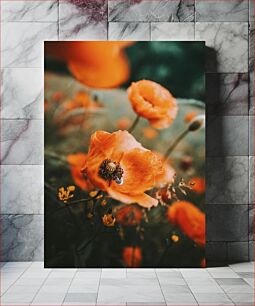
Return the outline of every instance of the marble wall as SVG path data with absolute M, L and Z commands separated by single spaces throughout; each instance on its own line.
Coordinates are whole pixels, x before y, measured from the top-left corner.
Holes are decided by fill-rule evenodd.
M 44 40 L 172 40 L 205 40 L 208 47 L 206 66 L 206 76 L 208 115 L 207 126 L 207 256 L 210 263 L 253 260 L 254 238 L 253 234 L 254 220 L 254 92 L 253 86 L 254 72 L 254 15 L 253 0 L 109 0 L 41 0 L 1 0 L 1 7 L 1 137 L 1 168 L 2 180 L 1 209 L 3 249 L 3 260 L 43 260 L 43 66 L 42 52 Z

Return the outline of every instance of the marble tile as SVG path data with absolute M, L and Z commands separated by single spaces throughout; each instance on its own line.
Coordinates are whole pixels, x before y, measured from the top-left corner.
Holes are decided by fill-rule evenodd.
M 206 193 L 206 203 L 209 204 L 248 204 L 249 199 L 248 184 L 249 186 L 248 175 L 248 157 L 243 156 L 232 156 L 234 157 L 218 158 L 207 158 L 206 163 L 207 174 L 206 175 L 207 188 Z
M 248 115 L 248 86 L 249 82 L 247 73 L 206 73 L 206 109 L 208 115 Z
M 234 278 L 238 278 L 239 280 L 240 276 L 238 274 L 229 267 L 223 266 L 225 267 L 215 267 L 206 269 L 208 270 L 208 272 L 213 276 L 211 277 L 219 279 L 222 278 L 229 278 L 233 279 Z
M 254 120 L 254 116 L 249 116 L 249 154 L 250 156 L 254 156 L 254 136 L 255 138 L 254 131 L 254 126 L 255 124 Z
M 58 292 L 49 294 L 48 292 L 39 292 L 35 297 L 31 305 L 52 305 L 56 306 L 58 305 L 62 305 L 63 302 L 66 294 L 66 292 Z
M 194 0 L 170 0 L 172 1 L 164 0 L 123 0 L 109 0 L 108 5 L 109 21 L 117 21 L 136 22 L 153 21 L 157 22 L 161 21 L 188 22 L 194 21 Z
M 253 205 L 249 205 L 249 240 L 255 240 L 254 233 L 254 217 L 255 219 L 254 212 L 254 203 Z
M 74 303 L 94 303 L 96 302 L 97 294 L 98 293 L 67 293 L 67 294 L 65 298 L 65 302 Z
M 196 40 L 206 41 L 206 46 L 210 48 L 207 49 L 206 64 L 206 72 L 218 72 L 227 73 L 234 72 L 238 73 L 243 72 L 248 72 L 248 23 L 235 22 L 231 23 L 225 22 L 197 22 L 195 25 L 195 36 Z
M 227 245 L 228 259 L 228 263 L 234 262 L 247 261 L 249 260 L 249 247 L 248 242 L 228 242 Z
M 254 156 L 250 156 L 249 159 L 249 185 L 250 183 L 249 188 L 249 204 L 255 205 L 254 200 Z
M 206 235 L 207 241 L 248 241 L 248 205 L 225 205 L 207 205 L 206 210 L 207 215 L 206 222 Z
M 2 51 L 2 68 L 11 67 L 43 67 L 43 40 L 55 40 L 58 38 L 57 33 L 57 23 L 39 22 L 9 22 L 7 23 L 2 23 L 1 27 L 2 33 L 2 44 L 4 47 Z
M 248 155 L 249 140 L 248 139 L 248 126 L 249 116 L 210 116 L 207 118 L 206 133 L 207 156 L 244 156 Z
M 123 22 L 122 22 L 110 22 L 108 25 L 108 39 L 111 40 L 129 40 L 142 41 L 146 41 L 150 40 L 150 24 L 148 23 Z
M 37 21 L 35 22 L 46 21 L 57 22 L 58 16 L 58 0 L 48 0 L 46 1 L 42 0 L 36 1 L 18 0 L 2 0 L 1 5 L 2 21 L 23 21 L 30 22 Z
M 97 0 L 92 2 L 86 1 L 71 1 L 64 0 L 59 2 L 59 40 L 107 40 L 107 0 Z
M 248 0 L 240 0 L 222 1 L 219 6 L 219 1 L 217 0 L 203 1 L 205 0 L 196 0 L 196 21 L 204 21 L 208 22 L 213 21 L 229 21 L 233 22 L 244 21 L 248 21 Z
M 237 273 L 244 272 L 253 272 L 254 270 L 254 262 L 239 262 L 241 263 L 230 264 L 229 266 L 231 269 Z
M 255 114 L 254 109 L 255 105 L 254 96 L 254 22 L 249 25 L 249 106 L 250 114 L 253 115 Z
M 1 123 L 1 151 L 2 149 L 1 163 L 7 165 L 20 165 L 18 164 L 30 165 L 34 164 L 39 165 L 43 164 L 43 120 L 7 120 L 3 119 Z
M 2 240 L 2 255 L 3 260 L 8 261 L 36 260 L 42 260 L 43 256 L 43 215 L 1 215 L 0 219 L 2 224 L 1 228 Z
M 254 294 L 244 293 L 229 293 L 228 295 L 232 301 L 233 301 L 235 305 L 240 306 L 246 306 L 250 305 L 253 306 L 254 304 Z
M 181 41 L 187 41 L 194 40 L 194 24 L 192 23 L 187 23 L 183 22 L 177 23 L 162 22 L 160 23 L 152 23 L 151 26 L 151 38 L 153 41 L 156 40 L 162 41 L 166 40 Z
M 169 305 L 198 305 L 198 304 L 193 295 L 194 294 L 188 293 L 183 293 L 179 294 L 174 293 L 170 294 L 164 295 L 165 296 L 166 304 Z
M 250 261 L 254 261 L 254 249 L 255 251 L 254 241 L 249 241 L 249 259 Z
M 42 73 L 41 68 L 6 68 L 2 70 L 2 78 L 1 95 L 2 101 L 1 118 L 8 119 L 43 119 L 43 77 Z
M 251 115 L 255 115 L 255 110 L 254 112 L 255 107 L 254 92 L 254 70 L 251 70 L 249 74 L 249 114 Z
M 1 197 L 1 214 L 39 214 L 43 212 L 43 166 L 15 165 L 1 165 L 2 188 Z
M 208 242 L 207 241 L 205 250 L 206 252 L 206 263 L 208 267 L 209 265 L 210 267 L 211 263 L 222 262 L 226 262 L 227 260 L 227 246 L 226 242 Z
M 249 0 L 249 19 L 250 21 L 254 21 L 254 0 Z
M 214 293 L 214 294 L 207 292 L 209 293 L 196 293 L 195 296 L 196 300 L 198 301 L 199 305 L 211 305 L 215 306 L 216 305 L 234 305 L 234 304 L 225 293 Z

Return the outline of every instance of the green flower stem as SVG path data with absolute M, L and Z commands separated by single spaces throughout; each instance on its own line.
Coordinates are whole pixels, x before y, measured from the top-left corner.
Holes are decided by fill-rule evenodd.
M 137 116 L 130 128 L 128 130 L 129 133 L 132 133 L 136 127 L 140 119 L 139 115 L 137 115 Z
M 69 164 L 65 156 L 63 155 L 58 154 L 54 152 L 47 150 L 45 150 L 45 153 L 44 153 L 46 157 L 49 157 L 60 161 L 64 163 L 65 164 Z
M 164 160 L 166 160 L 175 148 L 184 137 L 190 132 L 189 128 L 188 128 L 184 130 L 174 141 L 167 150 L 164 155 Z
M 51 212 L 46 215 L 46 217 L 50 216 L 63 209 L 67 209 L 66 208 L 70 209 L 70 206 L 76 205 L 80 203 L 85 203 L 95 199 L 101 192 L 101 190 L 99 190 L 95 196 L 88 198 L 78 200 L 69 202 L 63 206 L 62 206 Z M 45 184 L 45 187 L 51 190 L 53 189 L 51 188 L 49 188 L 49 184 Z M 58 202 L 60 202 L 59 200 Z

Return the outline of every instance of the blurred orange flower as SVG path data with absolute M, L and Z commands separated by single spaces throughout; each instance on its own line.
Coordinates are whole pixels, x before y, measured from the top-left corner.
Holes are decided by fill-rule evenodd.
M 123 250 L 123 260 L 126 266 L 129 267 L 140 267 L 142 260 L 142 255 L 141 248 L 139 247 L 124 247 Z
M 119 119 L 116 123 L 117 128 L 121 130 L 125 130 L 129 128 L 131 125 L 131 120 L 127 117 L 123 117 Z
M 203 177 L 196 177 L 192 178 L 189 182 L 189 184 L 193 191 L 194 191 L 199 194 L 201 194 L 205 193 L 206 184 L 205 182 L 205 178 Z
M 162 162 L 162 171 L 156 176 L 155 181 L 155 187 L 161 188 L 168 184 L 172 183 L 174 179 L 174 177 L 176 173 L 174 169 L 173 169 L 169 160 L 164 160 L 164 157 L 158 152 L 154 152 Z
M 72 110 L 78 108 L 84 108 L 90 110 L 98 109 L 99 108 L 103 106 L 99 103 L 100 102 L 94 100 L 89 93 L 88 93 L 84 91 L 78 91 L 74 96 L 72 99 L 68 100 L 63 103 L 62 108 L 66 111 Z
M 142 147 L 142 145 L 136 141 L 134 137 L 126 131 L 118 131 L 113 133 L 109 133 L 104 131 L 98 131 L 91 135 L 90 147 L 85 166 L 83 170 L 87 175 L 91 182 L 100 189 L 106 191 L 113 198 L 126 204 L 137 203 L 142 206 L 147 208 L 158 205 L 158 201 L 145 193 L 145 191 L 153 187 L 155 179 L 162 171 L 162 163 L 156 154 Z
M 63 92 L 59 91 L 55 91 L 57 92 L 54 92 L 52 96 L 52 100 L 55 102 L 59 102 L 62 98 L 63 100 L 64 95 Z
M 85 178 L 83 173 L 81 171 L 82 167 L 84 166 L 86 161 L 87 155 L 83 153 L 77 153 L 75 154 L 69 154 L 67 157 L 67 161 L 69 162 L 70 166 L 71 173 L 74 181 L 77 186 L 84 190 L 89 191 L 93 190 L 93 186 L 90 182 L 90 181 Z
M 206 267 L 206 259 L 204 257 L 201 262 L 201 267 L 204 268 Z
M 46 54 L 53 56 L 57 59 L 61 59 L 67 62 L 69 68 L 73 75 L 82 83 L 90 87 L 97 88 L 110 88 L 117 87 L 128 80 L 130 72 L 129 64 L 127 58 L 123 49 L 132 44 L 132 42 L 94 41 L 78 41 L 76 42 L 47 42 L 46 47 Z
M 150 139 L 155 139 L 157 137 L 158 133 L 156 130 L 150 127 L 145 127 L 143 130 L 143 134 L 145 138 Z
M 55 113 L 55 117 L 54 119 L 56 124 L 63 125 L 64 130 L 70 127 L 84 123 L 85 114 L 95 112 L 99 110 L 102 106 L 100 102 L 96 101 L 92 98 L 90 94 L 84 91 L 78 91 L 71 100 L 69 99 L 63 102 Z
M 118 209 L 116 213 L 116 217 L 117 221 L 123 225 L 128 226 L 133 226 L 141 223 L 142 218 L 143 214 L 141 210 L 137 207 L 134 205 L 128 205 L 130 206 L 125 206 Z
M 190 238 L 196 243 L 201 246 L 205 246 L 205 214 L 199 210 L 196 206 L 189 202 L 183 201 L 178 201 L 180 202 L 175 202 L 171 205 L 168 208 L 167 216 L 169 221 L 173 224 L 179 226 L 182 231 Z
M 163 87 L 157 83 L 149 80 L 140 80 L 140 81 L 132 83 L 128 90 L 128 97 L 130 101 L 134 111 L 140 116 L 145 118 L 149 121 L 152 126 L 158 129 L 166 128 L 171 125 L 177 114 L 178 107 L 176 100 L 167 89 Z
M 184 117 L 184 122 L 189 123 L 198 115 L 198 113 L 194 111 L 189 111 L 191 112 L 186 113 Z

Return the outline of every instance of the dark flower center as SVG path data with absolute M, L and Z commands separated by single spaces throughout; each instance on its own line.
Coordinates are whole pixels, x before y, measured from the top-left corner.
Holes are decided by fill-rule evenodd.
M 100 166 L 99 169 L 98 175 L 104 179 L 108 181 L 112 181 L 113 180 L 118 184 L 122 184 L 123 182 L 123 181 L 122 177 L 124 172 L 119 163 L 113 161 L 109 159 L 105 159 Z

